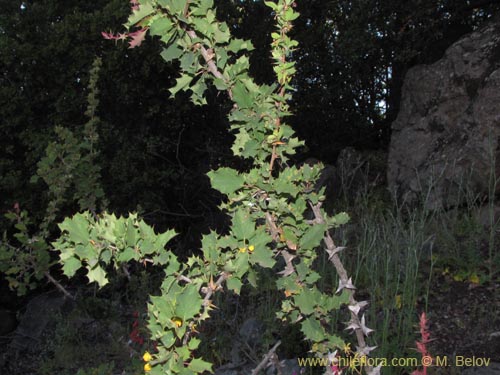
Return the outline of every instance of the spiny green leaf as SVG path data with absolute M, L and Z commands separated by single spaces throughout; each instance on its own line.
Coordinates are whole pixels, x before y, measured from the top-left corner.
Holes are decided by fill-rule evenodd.
M 198 348 L 201 342 L 201 340 L 195 337 L 192 337 L 188 343 L 188 346 L 190 350 L 194 350 Z
M 178 58 L 182 56 L 183 52 L 176 44 L 172 43 L 169 47 L 163 49 L 161 53 L 161 57 L 167 62 L 169 62 Z
M 87 246 L 83 245 L 80 244 L 75 247 L 75 254 L 80 258 L 78 259 L 84 260 L 92 258 L 98 256 L 97 251 L 94 250 L 91 244 L 85 245 Z
M 66 218 L 59 226 L 62 232 L 66 231 L 68 235 L 69 239 L 75 243 L 87 243 L 89 238 L 88 229 L 89 222 L 84 214 L 79 213 L 70 218 Z
M 238 105 L 241 108 L 251 108 L 253 103 L 251 94 L 250 93 L 246 88 L 243 83 L 242 84 L 239 80 L 233 87 L 232 91 L 234 100 Z
M 139 9 L 133 11 L 131 15 L 130 15 L 127 23 L 126 26 L 129 27 L 133 26 L 140 21 L 154 12 L 154 10 L 153 6 L 149 3 L 145 3 L 140 5 Z
M 191 12 L 192 15 L 205 17 L 210 8 L 211 10 L 213 7 L 213 0 L 205 0 L 201 2 L 200 2 L 197 7 L 194 8 Z
M 217 240 L 217 234 L 213 231 L 212 231 L 207 235 L 203 235 L 202 238 L 202 249 L 204 256 L 205 260 L 209 262 L 214 262 L 216 261 L 218 257 Z
M 119 262 L 123 262 L 124 263 L 129 261 L 133 259 L 136 260 L 140 259 L 139 258 L 139 254 L 133 249 L 134 248 L 128 247 L 127 248 L 118 254 L 117 259 Z
M 228 89 L 228 85 L 227 84 L 224 80 L 219 78 L 215 78 L 214 80 L 214 84 L 218 90 L 223 91 L 227 90 Z
M 236 135 L 234 143 L 232 147 L 231 148 L 235 156 L 240 156 L 244 150 L 245 148 L 246 143 L 251 139 L 248 133 L 245 129 L 240 129 L 240 130 Z
M 180 294 L 176 298 L 176 315 L 180 317 L 184 321 L 192 318 L 199 312 L 202 305 L 202 299 L 200 295 L 196 286 L 189 283 Z
M 133 220 L 129 218 L 129 219 L 127 223 L 127 227 L 125 240 L 127 245 L 133 248 L 136 244 L 136 237 L 137 229 L 133 224 Z
M 64 274 L 69 277 L 73 277 L 76 272 L 82 265 L 80 260 L 72 256 L 64 261 L 62 269 Z
M 102 287 L 109 283 L 109 282 L 106 276 L 106 272 L 99 266 L 97 266 L 93 268 L 87 267 L 88 271 L 87 276 L 89 280 L 89 283 L 93 282 L 97 282 L 100 288 L 101 287 Z
M 169 230 L 156 236 L 155 246 L 156 244 L 156 246 L 159 250 L 164 248 L 169 241 L 177 235 L 177 233 L 172 229 Z
M 310 317 L 302 322 L 301 327 L 301 331 L 305 334 L 306 338 L 315 342 L 319 342 L 325 340 L 325 336 L 326 332 L 320 324 L 318 320 L 317 321 L 314 317 Z
M 250 218 L 249 214 L 241 209 L 238 209 L 235 213 L 233 217 L 231 230 L 234 237 L 241 241 L 248 240 L 254 235 L 255 231 L 255 222 Z
M 327 220 L 329 225 L 333 227 L 338 227 L 342 225 L 345 225 L 350 219 L 349 215 L 345 212 L 341 212 L 332 217 Z
M 212 187 L 227 195 L 231 194 L 242 187 L 244 183 L 244 177 L 239 175 L 237 171 L 230 168 L 224 167 L 214 171 L 212 171 L 207 174 L 211 181 Z
M 226 49 L 234 53 L 240 52 L 242 50 L 246 50 L 250 51 L 254 49 L 254 48 L 251 42 L 246 40 L 240 39 L 232 39 Z
M 294 302 L 295 306 L 297 306 L 301 312 L 302 313 L 308 315 L 314 313 L 315 301 L 311 299 L 309 294 L 307 290 L 303 290 L 300 294 L 294 296 Z
M 197 373 L 201 373 L 206 371 L 211 372 L 212 372 L 212 364 L 209 363 L 199 358 L 195 358 L 189 363 L 188 368 L 191 370 Z
M 316 247 L 320 244 L 326 230 L 326 224 L 315 224 L 308 228 L 308 229 L 300 239 L 299 244 L 302 249 L 312 249 Z
M 242 283 L 240 279 L 234 276 L 231 276 L 227 281 L 227 288 L 237 294 L 240 294 L 240 291 L 243 284 Z
M 273 267 L 276 262 L 274 258 L 273 259 L 273 254 L 271 250 L 261 246 L 257 246 L 251 256 L 252 263 L 257 263 L 261 266 L 265 268 L 269 268 Z
M 173 24 L 172 21 L 165 17 L 162 17 L 155 20 L 151 23 L 149 31 L 151 35 L 162 35 L 167 33 L 173 28 Z
M 170 93 L 173 95 L 182 90 L 186 90 L 191 82 L 192 81 L 192 77 L 184 73 L 181 77 L 177 78 L 176 85 L 168 91 L 172 92 Z

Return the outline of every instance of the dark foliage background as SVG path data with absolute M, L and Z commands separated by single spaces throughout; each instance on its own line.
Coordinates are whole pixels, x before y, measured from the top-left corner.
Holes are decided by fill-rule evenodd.
M 145 218 L 159 229 L 173 226 L 182 232 L 179 245 L 186 247 L 196 246 L 199 233 L 209 227 L 224 228 L 224 217 L 216 208 L 220 198 L 210 187 L 205 172 L 220 165 L 243 166 L 230 152 L 232 137 L 227 130 L 226 115 L 230 107 L 227 98 L 214 92 L 209 96 L 209 106 L 195 107 L 182 94 L 172 99 L 168 92 L 176 77 L 176 66 L 164 63 L 159 55 L 161 48 L 157 40 L 148 39 L 140 48 L 129 50 L 125 44 L 114 44 L 101 38 L 100 31 L 119 31 L 129 12 L 129 1 L 0 0 L 0 209 L 6 213 L 16 202 L 38 220 L 43 217 L 48 198 L 44 182 L 30 183 L 49 142 L 55 140 L 54 127 L 59 124 L 76 131 L 88 120 L 84 116 L 90 68 L 95 57 L 100 56 L 103 61 L 99 83 L 99 143 L 102 184 L 109 202 L 108 209 L 117 213 L 139 210 Z M 397 115 L 404 75 L 412 65 L 436 61 L 452 43 L 484 22 L 499 10 L 497 1 L 421 0 L 414 1 L 380 0 L 308 0 L 296 2 L 301 15 L 293 31 L 301 46 L 293 55 L 298 63 L 293 106 L 296 115 L 291 121 L 307 145 L 296 162 L 311 156 L 332 164 L 341 149 L 347 146 L 368 150 L 386 149 L 390 138 L 390 125 Z M 274 78 L 269 63 L 269 34 L 273 26 L 273 16 L 262 1 L 217 0 L 218 12 L 237 36 L 251 39 L 256 48 L 252 55 L 252 73 L 258 82 L 270 82 Z M 72 214 L 75 208 L 69 204 L 59 215 Z

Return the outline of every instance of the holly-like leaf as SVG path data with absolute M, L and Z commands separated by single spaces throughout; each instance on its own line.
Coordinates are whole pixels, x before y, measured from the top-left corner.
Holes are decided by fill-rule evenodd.
M 158 235 L 157 235 L 155 243 L 156 247 L 160 250 L 164 249 L 164 248 L 169 241 L 177 235 L 176 231 L 171 229 L 165 232 Z
M 244 183 L 244 177 L 238 174 L 236 170 L 226 167 L 222 167 L 215 171 L 212 171 L 207 174 L 211 181 L 212 187 L 218 190 L 222 193 L 228 195 L 233 193 L 242 187 Z
M 229 86 L 228 85 L 223 79 L 219 78 L 215 78 L 214 80 L 214 84 L 217 89 L 221 91 L 225 91 L 227 90 Z
M 232 276 L 234 277 L 230 277 L 226 282 L 227 284 L 227 288 L 237 294 L 240 294 L 240 291 L 243 284 L 239 278 Z
M 80 260 L 72 256 L 64 261 L 62 269 L 64 274 L 69 277 L 73 277 L 76 272 L 82 265 Z
M 345 347 L 345 343 L 344 342 L 339 336 L 335 335 L 328 335 L 327 338 L 328 343 L 332 346 L 335 347 L 339 348 L 343 348 Z
M 301 312 L 302 313 L 308 315 L 313 313 L 314 312 L 315 302 L 310 296 L 307 290 L 303 290 L 300 294 L 294 296 L 294 302 L 295 306 L 297 306 Z
M 248 252 L 244 252 L 246 253 L 238 253 L 236 259 L 234 263 L 234 275 L 239 278 L 243 277 L 244 274 L 248 271 L 249 267 L 249 257 Z
M 183 289 L 183 290 L 176 298 L 176 315 L 180 317 L 184 321 L 193 318 L 200 310 L 202 303 L 202 299 L 198 291 L 198 288 L 194 285 L 190 284 Z
M 133 220 L 129 217 L 127 224 L 126 234 L 125 239 L 127 245 L 133 248 L 136 244 L 137 238 L 137 230 L 133 224 Z
M 90 269 L 90 267 L 87 267 L 88 271 L 87 276 L 89 280 L 89 283 L 93 282 L 97 282 L 100 288 L 104 286 L 109 283 L 108 279 L 106 278 L 106 274 L 104 270 L 99 266 Z
M 249 135 L 245 129 L 240 129 L 238 133 L 236 133 L 235 138 L 234 144 L 231 148 L 235 156 L 241 156 L 243 151 L 245 150 L 245 146 L 247 142 L 251 139 Z
M 234 100 L 238 105 L 241 108 L 251 108 L 253 102 L 252 97 L 250 93 L 246 88 L 243 83 L 242 84 L 239 80 L 234 86 L 232 90 Z
M 323 341 L 325 338 L 326 332 L 320 324 L 318 320 L 313 317 L 309 317 L 301 323 L 301 331 L 303 332 L 307 339 L 317 342 Z
M 350 219 L 349 215 L 345 212 L 341 212 L 332 217 L 327 219 L 328 225 L 335 228 L 346 224 Z
M 250 51 L 254 49 L 253 44 L 249 41 L 235 38 L 231 40 L 229 44 L 226 48 L 230 51 L 234 53 L 237 53 L 243 50 L 245 50 Z
M 166 17 L 160 17 L 162 18 L 158 18 L 151 23 L 150 27 L 150 31 L 151 35 L 162 35 L 167 33 L 173 28 L 173 24 L 171 20 Z
M 124 263 L 129 261 L 133 259 L 136 260 L 140 259 L 139 258 L 139 254 L 133 249 L 134 248 L 128 247 L 127 248 L 118 254 L 117 259 L 119 262 L 123 262 Z
M 326 230 L 326 224 L 315 224 L 308 228 L 308 229 L 301 238 L 299 242 L 301 249 L 312 249 L 316 247 L 320 244 L 324 234 Z
M 128 36 L 133 39 L 129 41 L 129 49 L 131 49 L 140 46 L 145 39 L 148 28 L 144 28 L 139 30 L 132 33 L 129 33 Z
M 58 226 L 62 232 L 66 231 L 70 240 L 75 243 L 78 244 L 78 243 L 85 244 L 87 243 L 89 238 L 88 229 L 89 222 L 84 214 L 78 213 L 71 218 L 67 218 Z
M 181 77 L 177 78 L 176 85 L 170 89 L 168 90 L 170 91 L 172 95 L 176 95 L 176 93 L 182 90 L 186 90 L 192 80 L 191 76 L 187 74 L 183 74 Z
M 234 237 L 240 240 L 249 240 L 255 233 L 255 222 L 250 218 L 249 214 L 241 209 L 238 209 L 235 213 L 233 217 L 231 230 Z
M 149 3 L 145 3 L 143 2 L 139 7 L 139 8 L 133 11 L 129 17 L 128 21 L 126 25 L 130 27 L 131 26 L 133 26 L 139 22 L 143 19 L 148 16 L 154 12 L 154 10 L 153 6 Z
M 209 363 L 199 358 L 195 358 L 189 363 L 188 368 L 189 369 L 197 373 L 202 373 L 208 371 L 208 372 L 212 372 L 212 364 Z
M 212 263 L 213 262 L 217 261 L 218 257 L 217 244 L 217 233 L 213 231 L 212 231 L 207 235 L 203 235 L 202 240 L 202 249 L 205 260 Z
M 89 259 L 95 257 L 97 257 L 97 252 L 93 250 L 91 243 L 85 246 L 80 244 L 75 247 L 74 251 L 75 255 L 77 255 L 79 259 L 84 260 Z
M 188 347 L 192 352 L 192 350 L 196 350 L 199 346 L 201 342 L 201 340 L 195 337 L 192 337 L 188 343 Z
M 279 178 L 274 181 L 274 188 L 278 194 L 289 194 L 295 197 L 299 192 L 301 190 L 299 186 L 296 185 L 292 182 L 294 177 L 291 169 L 285 171 L 281 174 Z
M 251 257 L 252 263 L 257 263 L 261 266 L 265 268 L 269 268 L 273 267 L 276 262 L 274 258 L 273 259 L 273 254 L 271 250 L 264 247 L 258 246 L 260 247 L 256 247 Z
M 183 52 L 175 43 L 172 43 L 168 48 L 164 48 L 162 52 L 161 53 L 161 57 L 167 62 L 173 61 L 173 60 L 177 59 L 182 56 Z

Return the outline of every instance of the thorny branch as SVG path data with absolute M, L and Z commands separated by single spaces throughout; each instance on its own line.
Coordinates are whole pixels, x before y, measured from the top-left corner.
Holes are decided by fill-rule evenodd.
M 324 239 L 327 252 L 331 254 L 329 258 L 333 264 L 339 276 L 341 285 L 346 286 L 345 288 L 349 296 L 349 306 L 363 306 L 366 304 L 364 303 L 357 302 L 354 296 L 354 288 L 345 268 L 338 254 L 338 250 L 330 234 L 327 229 Z M 364 326 L 364 319 L 360 320 L 358 315 L 359 311 L 359 308 L 349 309 L 351 317 L 350 322 L 350 327 L 354 328 L 358 344 L 358 351 L 367 355 L 372 348 L 367 346 L 364 335 L 371 331 Z M 318 202 L 316 205 L 310 204 L 315 218 L 315 222 L 319 224 L 326 224 L 325 220 L 321 211 L 322 202 Z M 372 369 L 370 366 L 366 366 L 366 371 L 369 375 Z

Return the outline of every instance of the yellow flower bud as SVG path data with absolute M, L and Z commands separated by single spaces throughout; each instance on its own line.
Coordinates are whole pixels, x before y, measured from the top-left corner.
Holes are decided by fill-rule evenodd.
M 248 248 L 249 251 L 252 252 L 256 249 L 255 248 L 253 245 L 250 245 Z
M 152 368 L 151 364 L 147 363 L 144 365 L 144 371 L 146 372 L 150 372 Z
M 143 356 L 144 357 L 142 357 L 145 362 L 148 362 L 152 360 L 152 357 L 150 353 L 149 352 L 145 352 Z
M 245 247 L 241 247 L 240 249 L 239 247 L 239 252 L 241 253 L 245 253 L 246 252 L 246 248 Z
M 172 320 L 172 321 L 176 326 L 177 327 L 181 327 L 183 323 L 182 319 L 178 317 L 174 317 Z

